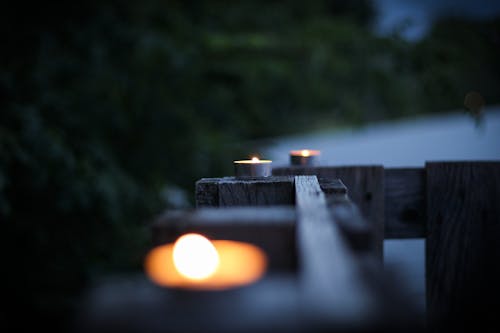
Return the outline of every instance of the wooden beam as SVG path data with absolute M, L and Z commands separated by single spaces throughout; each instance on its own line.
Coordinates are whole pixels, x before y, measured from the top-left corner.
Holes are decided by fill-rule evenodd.
M 336 195 L 334 196 L 341 195 L 346 196 L 348 192 L 348 190 L 344 183 L 339 179 L 333 178 L 326 178 L 318 177 L 318 181 L 322 190 L 325 194 L 326 199 L 327 198 L 332 195 Z
M 427 305 L 429 320 L 437 331 L 475 331 L 481 326 L 492 332 L 500 330 L 498 311 L 500 306 L 500 162 L 443 162 L 426 164 L 427 180 L 427 197 L 428 235 L 426 245 L 426 261 Z
M 293 205 L 294 201 L 293 181 L 293 177 L 288 176 L 247 179 L 238 179 L 233 177 L 215 178 L 206 178 L 201 180 L 196 183 L 196 203 L 197 207 L 217 207 L 240 206 L 259 206 L 282 205 Z
M 262 248 L 268 255 L 270 271 L 292 271 L 296 269 L 295 238 L 295 225 L 296 215 L 293 207 L 281 206 L 273 207 L 261 207 L 257 209 L 248 207 L 202 208 L 192 212 L 180 211 L 168 211 L 156 219 L 152 226 L 153 245 L 157 245 L 174 242 L 180 235 L 190 232 L 200 233 L 211 239 L 227 239 L 252 243 Z
M 422 168 L 389 168 L 385 170 L 385 238 L 426 238 L 426 197 L 425 170 Z
M 371 224 L 375 241 L 375 253 L 381 260 L 383 256 L 384 222 L 384 207 L 385 203 L 384 180 L 384 169 L 382 166 L 375 165 L 371 166 L 350 166 L 328 167 L 289 167 L 273 168 L 273 175 L 315 175 L 320 179 L 340 179 L 347 187 L 349 197 L 357 206 L 367 221 Z
M 296 176 L 295 181 L 295 187 L 297 218 L 297 243 L 299 259 L 299 280 L 303 307 L 302 311 L 304 316 L 315 325 L 328 327 L 328 323 L 342 323 L 348 325 L 367 325 L 367 320 L 373 315 L 375 299 L 371 299 L 370 291 L 366 289 L 357 269 L 355 256 L 349 251 L 337 225 L 333 222 L 328 210 L 324 194 L 315 176 Z
M 354 203 L 350 200 L 346 194 L 336 194 L 327 197 L 327 205 L 334 220 L 338 225 L 344 237 L 350 246 L 352 250 L 359 254 L 376 254 L 376 239 L 374 234 L 372 225 L 366 221 Z

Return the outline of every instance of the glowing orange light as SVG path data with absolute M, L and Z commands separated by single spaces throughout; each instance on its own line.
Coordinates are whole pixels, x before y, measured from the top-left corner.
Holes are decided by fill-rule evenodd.
M 304 156 L 302 157 L 316 156 L 320 155 L 320 151 L 318 150 L 303 149 L 301 150 L 292 150 L 290 153 L 290 155 L 295 156 Z
M 206 238 L 201 235 L 192 233 L 184 235 L 177 240 L 173 248 L 173 259 L 176 270 L 182 275 L 188 279 L 199 280 L 207 278 L 215 272 L 219 263 L 219 256 L 213 244 Z
M 195 235 L 201 237 L 214 247 L 206 252 L 215 251 L 215 258 L 218 258 L 218 264 L 214 264 L 214 259 L 207 259 L 212 263 L 208 264 L 199 261 L 200 267 L 196 267 L 197 260 L 191 260 L 195 267 L 186 274 L 184 259 L 176 258 L 181 245 L 189 250 L 193 243 L 179 241 L 190 234 L 182 236 L 175 244 L 167 244 L 153 248 L 145 258 L 145 272 L 154 283 L 167 287 L 212 290 L 217 290 L 246 285 L 255 282 L 264 275 L 267 265 L 267 257 L 261 249 L 254 245 L 246 243 L 226 240 L 218 240 L 210 241 L 200 235 Z M 194 248 L 196 253 L 201 248 L 207 245 L 202 240 Z M 178 264 L 179 259 L 183 264 Z M 204 250 L 212 248 L 210 246 Z M 198 237 L 195 243 L 199 241 Z M 209 258 L 213 258 L 210 254 Z
M 265 164 L 272 163 L 272 161 L 270 160 L 262 160 L 257 157 L 253 157 L 249 160 L 238 160 L 234 161 L 234 163 L 239 164 Z

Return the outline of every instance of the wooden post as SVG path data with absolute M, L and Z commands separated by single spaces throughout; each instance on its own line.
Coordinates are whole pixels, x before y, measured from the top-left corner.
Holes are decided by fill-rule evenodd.
M 389 168 L 385 170 L 385 238 L 426 238 L 426 185 L 425 170 L 422 168 Z
M 205 178 L 196 182 L 196 203 L 197 207 L 216 207 L 239 206 L 258 206 L 281 205 L 293 205 L 294 200 L 293 191 L 293 177 L 286 176 L 280 177 L 272 177 L 249 179 L 237 179 L 233 177 L 215 178 Z
M 498 312 L 500 306 L 500 162 L 444 162 L 442 163 L 427 163 L 427 195 L 428 235 L 426 245 L 426 278 L 428 319 L 435 331 L 475 331 L 479 329 L 494 332 L 500 331 Z

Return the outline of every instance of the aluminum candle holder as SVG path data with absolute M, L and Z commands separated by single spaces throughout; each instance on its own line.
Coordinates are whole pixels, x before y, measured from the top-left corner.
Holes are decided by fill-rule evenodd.
M 254 156 L 251 160 L 240 160 L 234 161 L 235 175 L 236 178 L 253 178 L 268 177 L 272 175 L 272 160 L 261 160 Z
M 319 162 L 320 151 L 318 150 L 312 150 L 305 149 L 301 150 L 294 150 L 290 152 L 290 163 L 291 165 L 302 166 L 313 166 L 318 164 Z

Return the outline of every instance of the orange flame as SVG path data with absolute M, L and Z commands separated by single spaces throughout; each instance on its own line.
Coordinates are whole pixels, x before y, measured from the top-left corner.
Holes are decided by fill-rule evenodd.
M 247 243 L 225 240 L 215 240 L 210 243 L 215 248 L 219 260 L 214 271 L 198 279 L 184 275 L 176 265 L 174 255 L 175 245 L 171 244 L 162 245 L 154 248 L 147 255 L 145 261 L 145 272 L 153 282 L 161 286 L 179 288 L 214 290 L 226 289 L 253 283 L 262 277 L 265 273 L 267 266 L 267 258 L 265 254 L 261 249 L 254 245 Z
M 305 157 L 312 156 L 316 156 L 320 155 L 320 151 L 318 150 L 303 149 L 301 150 L 293 150 L 289 153 L 293 156 L 301 156 Z

